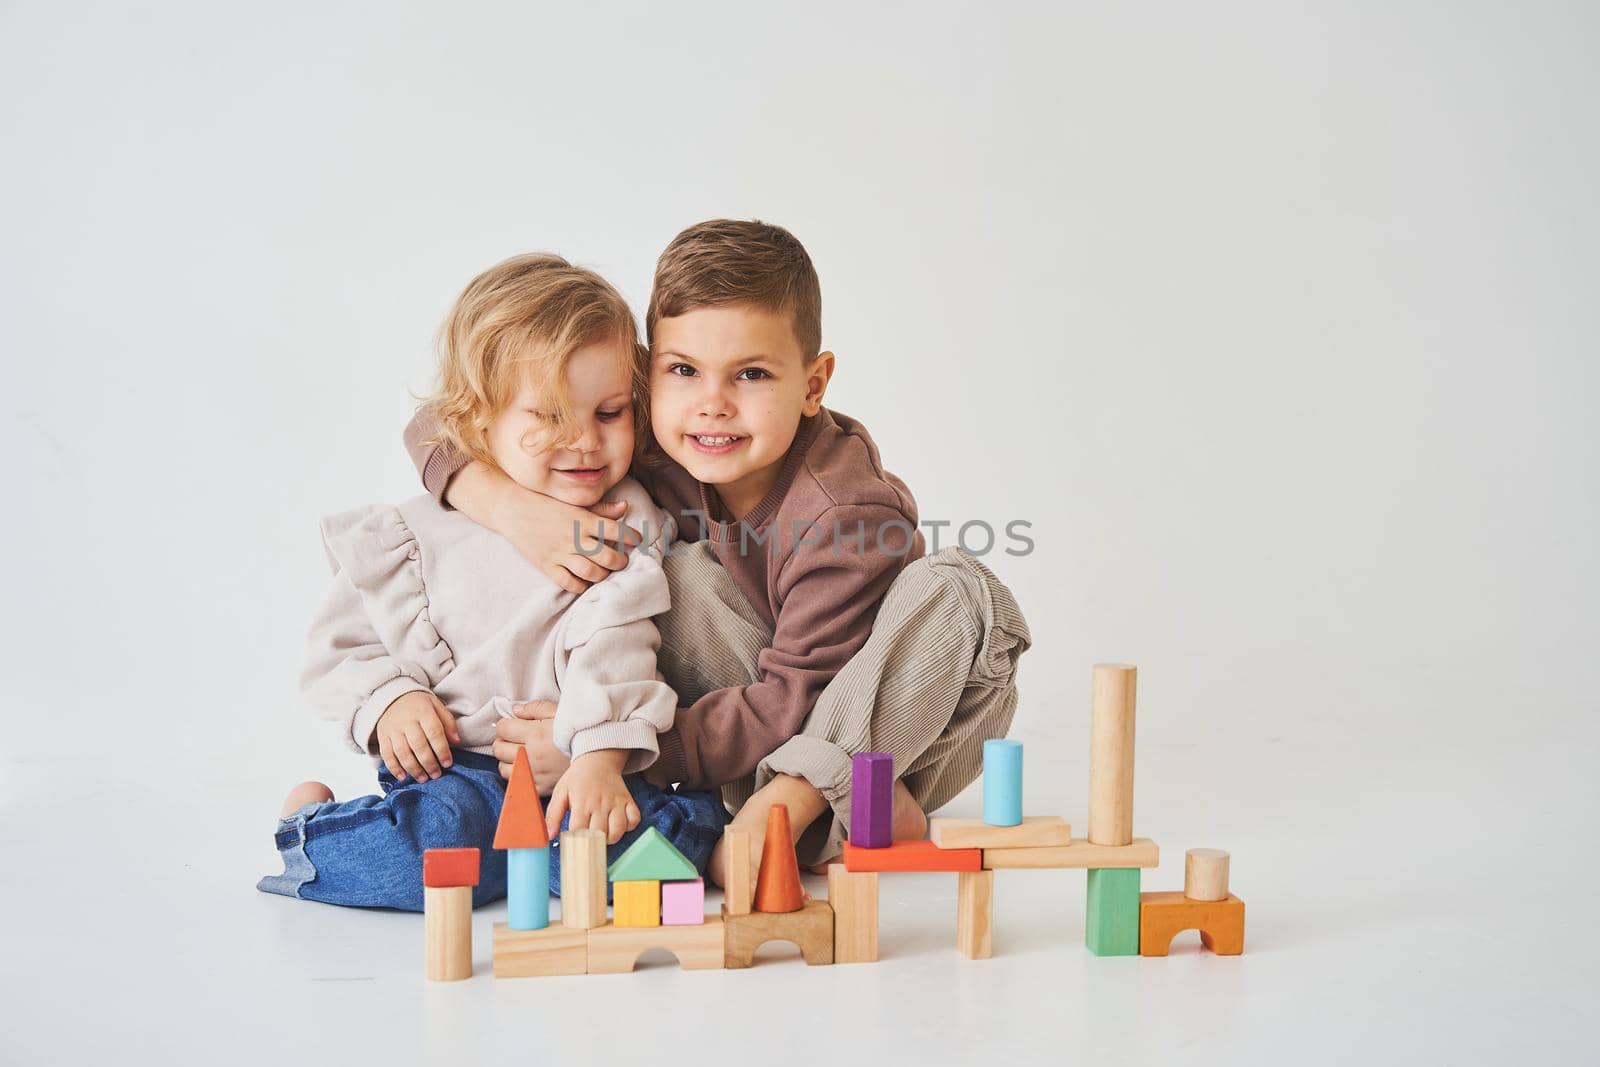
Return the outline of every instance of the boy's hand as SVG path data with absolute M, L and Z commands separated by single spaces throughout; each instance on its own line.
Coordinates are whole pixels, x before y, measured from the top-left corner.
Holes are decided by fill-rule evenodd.
M 601 502 L 589 510 L 525 488 L 500 471 L 475 460 L 453 476 L 445 492 L 446 501 L 471 518 L 507 539 L 516 549 L 560 587 L 575 594 L 582 594 L 590 585 L 627 565 L 626 550 L 641 543 L 639 534 L 619 521 L 627 509 L 627 501 Z
M 459 728 L 455 715 L 430 691 L 416 690 L 405 694 L 393 701 L 376 722 L 375 732 L 381 757 L 391 774 L 397 779 L 411 777 L 420 782 L 439 778 L 453 762 L 450 745 L 460 742 Z
M 538 793 L 548 797 L 569 766 L 569 759 L 554 745 L 552 735 L 556 705 L 548 701 L 532 701 L 525 704 L 512 705 L 515 718 L 503 718 L 496 723 L 496 739 L 493 748 L 502 778 L 509 781 L 518 745 L 526 748 Z
M 571 808 L 570 829 L 597 829 L 607 834 L 607 845 L 615 844 L 624 833 L 639 825 L 640 813 L 621 775 L 630 751 L 624 749 L 608 749 L 589 752 L 572 761 L 571 767 L 555 786 L 546 813 L 548 835 L 553 839 L 559 835 L 563 815 Z

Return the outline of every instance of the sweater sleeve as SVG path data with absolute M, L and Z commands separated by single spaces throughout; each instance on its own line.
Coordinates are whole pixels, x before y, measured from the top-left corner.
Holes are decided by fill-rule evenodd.
M 899 510 L 883 505 L 850 505 L 831 508 L 817 522 L 827 535 L 817 544 L 798 545 L 778 576 L 779 607 L 772 645 L 758 655 L 759 682 L 712 691 L 687 708 L 679 709 L 673 729 L 660 735 L 660 760 L 668 778 L 694 788 L 711 788 L 749 774 L 765 756 L 798 732 L 823 689 L 868 639 L 881 600 L 908 560 L 905 540 L 913 528 Z M 876 543 L 881 529 L 884 548 Z
M 404 430 L 404 444 L 417 470 L 425 488 L 443 507 L 450 507 L 443 497 L 451 478 L 467 464 L 468 458 L 446 443 L 433 443 L 428 440 L 438 431 L 438 422 L 432 407 L 425 404 L 417 409 Z

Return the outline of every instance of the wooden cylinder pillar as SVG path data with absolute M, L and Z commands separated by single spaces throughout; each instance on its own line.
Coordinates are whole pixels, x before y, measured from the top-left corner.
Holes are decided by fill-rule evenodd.
M 1223 901 L 1229 898 L 1229 876 L 1230 856 L 1227 851 L 1207 848 L 1197 848 L 1186 851 L 1184 896 L 1188 899 L 1198 901 Z
M 1095 845 L 1122 846 L 1133 841 L 1133 812 L 1136 667 L 1117 664 L 1098 664 L 1093 667 L 1090 786 L 1088 817 L 1088 841 Z

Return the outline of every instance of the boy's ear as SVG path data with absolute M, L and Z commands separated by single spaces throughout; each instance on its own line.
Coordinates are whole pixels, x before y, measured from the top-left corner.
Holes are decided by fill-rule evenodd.
M 835 369 L 835 355 L 830 351 L 823 351 L 811 360 L 806 369 L 807 377 L 807 390 L 803 410 L 805 416 L 815 416 L 820 409 L 827 386 Z

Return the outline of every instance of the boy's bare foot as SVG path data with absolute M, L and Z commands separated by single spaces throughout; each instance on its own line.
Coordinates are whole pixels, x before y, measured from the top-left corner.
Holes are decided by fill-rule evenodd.
M 286 796 L 280 812 L 280 818 L 286 818 L 306 804 L 330 801 L 334 799 L 332 791 L 323 783 L 315 781 L 305 781 L 293 788 Z
M 777 775 L 763 787 L 755 792 L 734 817 L 715 846 L 708 865 L 707 876 L 717 887 L 726 887 L 727 860 L 725 851 L 727 830 L 741 830 L 748 833 L 751 853 L 750 861 L 753 878 L 759 870 L 769 809 L 776 804 L 783 803 L 788 808 L 792 840 L 791 847 L 814 820 L 829 808 L 819 792 L 805 780 L 787 775 Z
M 897 779 L 894 784 L 891 823 L 891 840 L 896 841 L 913 841 L 925 839 L 928 829 L 927 816 L 902 781 Z M 809 873 L 826 875 L 829 863 L 839 862 L 839 857 L 808 867 Z

